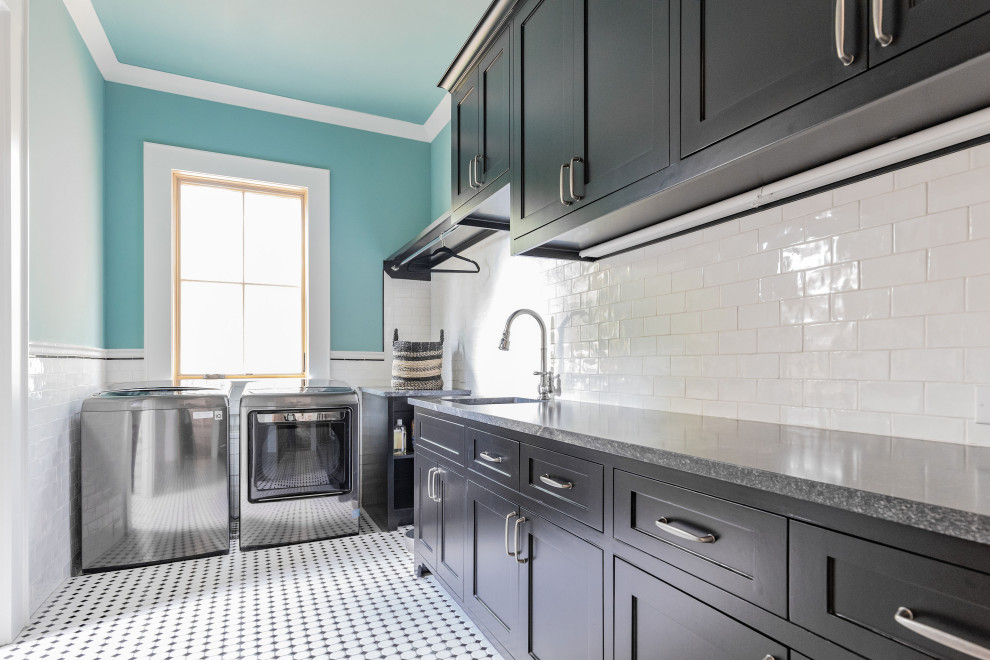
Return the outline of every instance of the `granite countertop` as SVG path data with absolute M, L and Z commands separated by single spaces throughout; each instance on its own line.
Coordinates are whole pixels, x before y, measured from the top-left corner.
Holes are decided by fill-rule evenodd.
M 990 544 L 990 448 L 784 425 L 636 409 L 607 405 L 559 400 L 541 403 L 466 405 L 433 397 L 410 399 L 410 403 L 423 408 L 516 431 L 813 502 L 956 537 Z
M 419 396 L 424 397 L 459 396 L 470 395 L 472 391 L 461 389 L 439 390 L 398 390 L 361 387 L 359 389 L 362 393 L 390 398 L 407 397 Z

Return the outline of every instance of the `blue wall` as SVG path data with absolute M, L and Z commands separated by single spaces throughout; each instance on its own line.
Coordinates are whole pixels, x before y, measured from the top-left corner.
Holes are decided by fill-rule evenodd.
M 143 301 L 143 141 L 329 169 L 330 173 L 330 219 L 312 219 L 330 222 L 331 294 L 331 349 L 382 351 L 382 261 L 432 220 L 431 144 L 107 82 L 105 143 L 104 310 L 106 348 L 143 348 L 143 304 L 167 305 L 169 301 Z
M 29 294 L 30 340 L 96 347 L 104 346 L 103 305 L 103 267 L 104 81 L 61 0 L 33 0 L 30 4 L 29 31 L 29 109 L 30 253 Z
M 431 174 L 431 208 L 430 217 L 432 221 L 450 209 L 451 201 L 451 126 L 449 122 L 430 144 Z

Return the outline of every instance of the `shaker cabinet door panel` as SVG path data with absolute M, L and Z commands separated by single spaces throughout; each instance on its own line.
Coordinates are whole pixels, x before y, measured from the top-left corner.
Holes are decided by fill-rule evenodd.
M 471 481 L 468 485 L 468 550 L 465 586 L 465 603 L 475 619 L 506 648 L 514 648 L 518 643 L 514 640 L 521 636 L 518 591 L 520 564 L 510 555 L 513 525 L 518 518 L 518 506 Z
M 477 157 L 479 156 L 481 126 L 480 122 L 481 94 L 478 82 L 478 74 L 474 71 L 460 87 L 453 91 L 451 132 L 452 162 L 451 182 L 452 186 L 452 208 L 458 208 L 477 193 L 479 185 L 474 181 Z
M 509 33 L 507 29 L 493 46 L 479 67 L 478 78 L 481 104 L 480 113 L 480 157 L 475 170 L 478 183 L 483 189 L 508 171 L 510 163 L 511 70 L 509 60 Z
M 414 457 L 415 467 L 415 533 L 417 544 L 423 557 L 432 567 L 436 567 L 436 550 L 439 528 L 439 520 L 437 503 L 431 496 L 433 492 L 435 482 L 431 483 L 438 464 L 421 451 L 417 451 Z
M 520 610 L 526 612 L 524 646 L 516 656 L 538 658 L 542 660 L 598 660 L 604 654 L 603 589 L 603 555 L 600 549 L 539 517 L 523 511 L 522 540 L 520 546 L 520 559 L 525 561 L 520 590 Z
M 582 158 L 572 164 L 576 181 L 574 194 L 581 197 L 580 206 L 589 203 L 666 167 L 670 163 L 669 123 L 670 17 L 669 0 L 586 0 L 586 29 L 579 35 L 578 50 L 585 52 L 583 76 L 577 76 L 576 98 L 585 100 L 576 104 L 575 141 L 577 147 L 572 155 Z
M 447 469 L 441 462 L 439 466 L 440 472 L 437 479 L 437 495 L 440 499 L 438 516 L 440 521 L 437 545 L 436 570 L 438 576 L 454 591 L 458 598 L 462 598 L 462 592 L 466 538 L 466 478 L 462 475 Z
M 866 39 L 866 2 L 851 0 L 683 0 L 681 6 L 681 155 L 686 156 L 767 118 L 864 71 L 867 66 Z M 842 63 L 837 46 L 837 28 L 841 29 L 843 52 L 854 59 L 847 66 Z M 844 7 L 844 16 L 840 16 L 837 7 Z
M 574 64 L 573 23 L 576 3 L 569 0 L 531 0 L 525 3 L 515 18 L 513 39 L 516 94 L 514 116 L 515 120 L 514 137 L 517 153 L 513 161 L 513 235 L 521 235 L 552 221 L 567 212 L 568 206 L 561 202 L 563 166 L 573 156 L 574 88 Z

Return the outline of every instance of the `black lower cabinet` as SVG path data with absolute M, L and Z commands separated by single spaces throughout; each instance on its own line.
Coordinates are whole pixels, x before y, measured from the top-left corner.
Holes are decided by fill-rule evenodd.
M 616 558 L 615 567 L 615 660 L 659 660 L 663 659 L 692 660 L 711 660 L 716 658 L 730 660 L 785 660 L 789 657 L 787 648 L 652 576 Z
M 464 570 L 466 518 L 466 479 L 464 473 L 444 461 L 438 460 L 425 451 L 417 450 L 415 457 L 415 535 L 418 555 L 452 592 L 462 598 Z
M 473 482 L 468 483 L 468 565 L 466 574 L 465 603 L 475 620 L 515 658 L 534 657 L 543 660 L 590 660 L 602 657 L 604 644 L 603 617 L 603 555 L 600 549 L 538 516 L 520 509 L 517 504 L 495 494 Z
M 523 565 L 517 562 L 514 551 L 509 547 L 514 522 L 518 520 L 518 505 L 494 494 L 470 480 L 467 487 L 468 553 L 464 595 L 465 603 L 475 619 L 485 627 L 490 635 L 507 649 L 515 648 L 515 639 L 522 636 L 518 594 L 519 576 Z
M 525 611 L 523 647 L 516 657 L 530 657 L 545 660 L 593 660 L 603 657 L 604 645 L 603 616 L 603 583 L 602 550 L 539 517 L 522 510 L 520 527 L 521 535 L 517 560 L 523 562 L 519 598 L 520 610 Z

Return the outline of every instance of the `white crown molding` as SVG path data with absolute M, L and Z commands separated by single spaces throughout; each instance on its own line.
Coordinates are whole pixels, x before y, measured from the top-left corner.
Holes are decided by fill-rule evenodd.
M 430 143 L 449 121 L 450 95 L 447 94 L 424 125 L 270 94 L 121 63 L 117 58 L 107 37 L 91 0 L 63 0 L 66 7 L 103 77 L 107 81 L 247 108 Z
M 432 142 L 447 125 L 450 121 L 451 111 L 451 96 L 448 92 L 444 96 L 424 125 L 425 130 L 428 142 Z

